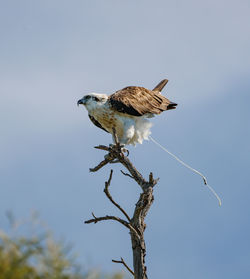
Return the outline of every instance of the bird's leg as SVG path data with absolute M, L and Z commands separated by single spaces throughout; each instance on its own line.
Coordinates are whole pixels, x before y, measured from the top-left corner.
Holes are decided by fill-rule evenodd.
M 125 148 L 125 144 L 120 144 L 119 142 L 119 148 L 122 153 L 126 153 L 126 156 L 129 156 L 129 150 Z
M 130 155 L 129 154 L 129 151 L 125 148 L 125 144 L 121 144 L 117 135 L 116 130 L 113 126 L 113 131 L 112 136 L 114 143 L 115 144 L 111 144 L 108 146 L 112 149 L 114 149 L 120 153 L 127 153 L 126 156 Z

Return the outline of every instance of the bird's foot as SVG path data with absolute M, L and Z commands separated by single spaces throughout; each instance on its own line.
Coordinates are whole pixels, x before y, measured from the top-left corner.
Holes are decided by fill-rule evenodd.
M 119 142 L 116 144 L 109 144 L 109 147 L 112 151 L 112 149 L 118 151 L 118 152 L 124 154 L 125 152 L 127 157 L 129 155 L 129 151 L 125 148 L 125 144 L 120 144 Z
M 129 156 L 129 150 L 124 147 L 121 148 L 122 153 L 126 153 L 126 156 Z M 124 144 L 124 146 L 125 146 L 125 145 Z

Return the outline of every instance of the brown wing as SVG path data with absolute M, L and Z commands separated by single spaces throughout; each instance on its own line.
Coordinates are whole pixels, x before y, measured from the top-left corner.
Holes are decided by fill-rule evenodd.
M 168 109 L 173 109 L 177 105 L 171 102 L 157 91 L 154 91 L 141 87 L 130 86 L 118 91 L 113 94 L 109 96 L 109 102 L 112 108 L 120 112 L 125 113 L 136 116 L 141 116 L 145 114 L 159 114 L 164 111 Z
M 89 114 L 88 115 L 93 124 L 99 128 L 100 128 L 107 132 L 108 133 L 109 133 L 106 129 L 102 127 L 102 126 L 94 117 Z

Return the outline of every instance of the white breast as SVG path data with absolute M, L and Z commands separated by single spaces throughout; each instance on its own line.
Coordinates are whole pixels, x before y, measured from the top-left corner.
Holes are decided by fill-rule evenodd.
M 115 128 L 118 136 L 118 138 L 121 144 L 130 144 L 135 145 L 138 143 L 142 144 L 143 140 L 148 139 L 149 135 L 151 134 L 150 129 L 152 125 L 146 118 L 145 116 L 139 117 L 133 116 L 115 111 L 106 103 L 98 106 L 92 106 L 87 108 L 89 112 L 102 126 L 106 130 L 112 134 L 113 132 L 113 127 Z

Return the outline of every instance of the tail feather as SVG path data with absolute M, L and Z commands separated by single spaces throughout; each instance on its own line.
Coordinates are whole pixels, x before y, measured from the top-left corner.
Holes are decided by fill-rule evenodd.
M 156 99 L 156 97 L 160 98 L 160 103 L 162 100 L 162 98 L 165 99 L 164 109 L 162 110 L 168 110 L 175 109 L 177 105 L 176 103 L 170 101 L 162 95 L 161 94 L 157 96 L 155 96 Z M 165 86 L 168 82 L 168 81 L 169 80 L 165 79 L 161 81 L 155 86 L 155 88 L 151 91 L 154 91 L 160 93 Z
M 179 104 L 171 102 L 170 103 L 167 107 L 167 110 L 176 109 L 176 106 Z
M 162 90 L 168 82 L 168 81 L 169 80 L 166 79 L 162 80 L 159 84 L 158 83 L 152 91 L 154 91 L 161 92 Z

